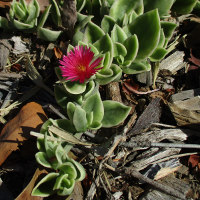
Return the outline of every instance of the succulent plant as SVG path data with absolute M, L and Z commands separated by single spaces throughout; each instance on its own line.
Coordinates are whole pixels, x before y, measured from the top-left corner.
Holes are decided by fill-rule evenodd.
M 54 23 L 57 27 L 61 26 L 61 16 L 59 8 L 55 0 L 51 0 L 49 5 L 45 10 L 40 19 L 39 23 L 38 24 L 38 19 L 40 12 L 40 8 L 37 0 L 33 0 L 27 5 L 26 1 L 24 0 L 20 0 L 19 2 L 15 0 L 13 0 L 9 12 L 9 20 L 4 17 L 0 16 L 0 28 L 7 29 L 18 29 L 23 31 L 36 32 L 39 38 L 40 38 L 47 41 L 55 41 L 59 37 L 62 32 L 63 31 L 56 31 L 45 28 L 44 29 L 45 21 L 46 23 L 48 17 L 51 16 Z
M 60 35 L 61 35 L 62 31 L 57 31 L 51 30 L 47 28 L 44 28 L 45 23 L 50 14 L 52 18 L 52 19 L 55 24 L 55 25 L 60 26 L 61 24 L 61 15 L 57 4 L 55 0 L 51 0 L 51 4 L 46 8 L 40 19 L 40 21 L 37 27 L 37 34 L 39 38 L 48 41 L 56 41 Z
M 33 29 L 34 28 L 37 26 L 37 22 L 40 11 L 39 5 L 37 1 L 38 0 L 35 0 L 31 1 L 27 6 L 27 4 L 25 0 L 21 0 L 18 2 L 15 0 L 13 0 L 9 11 L 9 21 L 5 18 L 1 17 L 0 20 L 0 27 L 5 28 L 11 28 L 12 27 L 21 30 Z M 10 26 L 11 24 L 11 27 Z
M 76 181 L 82 181 L 85 177 L 85 171 L 82 165 L 73 159 L 68 157 L 68 153 L 72 146 L 72 145 L 62 140 L 57 136 L 51 134 L 51 138 L 50 136 L 48 127 L 54 125 L 58 126 L 64 130 L 66 129 L 68 122 L 67 120 L 54 120 L 50 119 L 44 123 L 41 129 L 41 133 L 45 134 L 44 135 L 44 139 L 38 139 L 37 144 L 39 151 L 35 156 L 38 163 L 45 167 L 57 171 L 49 173 L 39 181 L 33 190 L 32 193 L 33 196 L 37 196 L 46 197 L 52 194 L 56 193 L 61 196 L 70 195 L 73 190 Z M 76 137 L 80 137 L 80 134 L 75 134 Z M 67 127 L 67 131 L 69 130 Z M 51 139 L 50 141 L 49 136 Z

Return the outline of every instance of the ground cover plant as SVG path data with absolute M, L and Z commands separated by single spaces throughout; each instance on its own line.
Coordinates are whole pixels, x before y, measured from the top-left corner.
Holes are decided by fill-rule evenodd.
M 108 141 L 102 141 L 96 144 L 91 140 L 87 141 L 87 136 L 94 138 L 103 131 L 125 127 L 120 135 L 125 136 L 126 125 L 124 123 L 133 115 L 133 107 L 130 103 L 108 99 L 104 91 L 110 84 L 126 82 L 121 86 L 126 95 L 131 91 L 135 91 L 128 81 L 137 75 L 152 72 L 154 77 L 151 86 L 156 87 L 156 81 L 161 61 L 170 55 L 176 47 L 177 41 L 174 42 L 179 24 L 173 19 L 192 13 L 199 13 L 199 0 L 157 0 L 153 1 L 149 0 L 90 0 L 60 1 L 50 0 L 41 12 L 41 2 L 36 0 L 28 2 L 24 0 L 13 0 L 8 9 L 0 19 L 0 27 L 4 33 L 12 33 L 25 34 L 38 40 L 44 45 L 51 42 L 55 44 L 64 41 L 65 45 L 61 46 L 63 53 L 58 49 L 54 47 L 54 61 L 53 72 L 56 76 L 55 80 L 50 86 L 54 91 L 45 86 L 43 79 L 27 55 L 26 70 L 31 80 L 38 86 L 44 89 L 52 95 L 58 106 L 60 118 L 50 117 L 42 122 L 39 132 L 29 131 L 29 135 L 34 135 L 38 140 L 34 143 L 38 150 L 35 155 L 36 160 L 41 167 L 46 170 L 43 176 L 31 183 L 31 190 L 28 194 L 31 198 L 57 196 L 70 197 L 79 182 L 88 179 L 89 171 L 76 158 L 71 155 L 71 150 L 78 145 L 91 148 L 101 149 L 101 144 Z M 118 173 L 117 166 L 113 164 L 110 169 Z M 150 94 L 155 90 L 139 93 L 136 89 L 137 94 Z M 8 110 L 2 110 L 2 121 Z M 105 155 L 104 162 L 112 155 Z M 73 30 L 71 30 L 69 23 L 73 24 Z M 102 145 L 102 149 L 106 149 L 106 145 Z M 172 190 L 172 195 L 177 196 Z M 112 195 L 106 190 L 104 186 L 106 193 Z M 68 24 L 63 19 L 68 20 Z M 37 61 L 40 65 L 41 60 Z

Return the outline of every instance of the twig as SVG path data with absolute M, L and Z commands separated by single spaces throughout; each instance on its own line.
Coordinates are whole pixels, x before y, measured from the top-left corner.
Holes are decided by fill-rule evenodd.
M 66 117 L 57 109 L 52 105 L 50 103 L 49 107 L 53 112 L 63 119 L 66 119 Z
M 184 200 L 186 199 L 184 195 L 178 191 L 166 185 L 164 185 L 155 181 L 150 179 L 151 178 L 146 177 L 139 172 L 135 170 L 128 168 L 125 169 L 125 174 L 126 174 L 130 175 L 134 177 L 151 185 L 157 189 L 163 191 L 163 192 L 178 198 Z
M 16 62 L 12 63 L 11 63 L 8 65 L 4 66 L 4 68 L 8 68 L 11 67 L 11 66 L 16 64 L 21 61 L 24 57 L 24 56 L 20 57 Z
M 170 128 L 177 128 L 177 126 L 165 124 L 159 123 L 152 123 L 151 126 L 163 127 Z
M 161 143 L 147 142 L 143 144 L 143 143 L 138 144 L 137 142 L 132 142 L 124 143 L 124 142 L 119 145 L 122 146 L 130 148 L 140 147 L 144 148 L 153 147 L 158 147 L 173 148 L 193 148 L 200 149 L 200 145 L 196 144 L 187 144 L 171 143 Z
M 148 164 L 154 164 L 166 161 L 170 159 L 177 158 L 178 158 L 191 155 L 200 153 L 198 152 L 193 152 L 189 153 L 186 153 L 174 155 L 169 156 L 158 160 L 150 163 Z
M 25 93 L 18 101 L 16 101 L 9 106 L 5 108 L 1 109 L 0 110 L 0 115 L 1 117 L 5 117 L 11 110 L 15 108 L 21 104 L 25 101 L 27 100 L 34 95 L 40 90 L 40 88 L 36 86 L 37 87 L 34 87 L 30 90 Z
M 96 189 L 99 185 L 99 180 L 100 182 L 99 174 L 93 183 L 92 183 L 90 188 L 87 194 L 87 198 L 86 196 L 85 200 L 92 200 L 96 192 Z
M 144 95 L 149 94 L 155 92 L 160 90 L 158 89 L 156 89 L 145 92 L 139 91 L 135 89 L 132 87 L 131 86 L 131 85 L 125 82 L 123 83 L 128 90 L 136 94 L 140 95 Z

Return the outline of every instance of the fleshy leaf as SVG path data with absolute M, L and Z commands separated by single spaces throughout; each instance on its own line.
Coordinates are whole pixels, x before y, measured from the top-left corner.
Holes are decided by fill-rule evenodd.
M 86 131 L 87 127 L 87 122 L 85 109 L 84 111 L 80 106 L 76 106 L 76 107 L 73 118 L 73 123 L 75 127 L 78 132 L 82 132 Z
M 93 123 L 99 122 L 100 123 L 103 118 L 104 112 L 102 100 L 101 100 L 99 92 L 96 92 L 95 94 L 86 99 L 86 100 L 83 104 L 82 108 L 85 110 L 87 115 L 91 113 L 92 111 L 93 113 L 93 120 L 92 124 Z
M 124 62 L 125 66 L 127 61 L 130 62 L 132 62 L 136 57 L 139 47 L 138 39 L 136 35 L 133 35 L 131 36 L 124 41 L 124 46 L 125 46 L 127 50 L 127 54 L 124 59 L 125 60 L 125 64 Z
M 77 171 L 73 164 L 70 162 L 66 162 L 64 163 L 61 165 L 60 165 L 58 169 L 62 171 L 63 174 L 67 174 L 69 176 L 66 178 L 71 179 L 76 179 L 77 175 Z
M 20 30 L 29 29 L 33 28 L 33 25 L 27 24 L 14 19 L 13 22 L 14 27 Z
M 124 45 L 118 42 L 115 42 L 114 45 L 114 52 L 113 57 L 117 57 L 121 55 L 121 56 L 125 57 L 127 53 L 127 50 Z
M 123 18 L 123 17 L 126 13 L 127 15 L 131 13 L 131 11 L 135 9 L 137 5 L 137 1 L 133 1 L 121 0 L 116 0 L 113 4 L 111 8 L 110 7 L 110 11 L 109 15 L 114 18 L 117 22 L 120 22 Z
M 159 15 L 162 17 L 165 16 L 169 16 L 169 12 L 175 0 L 152 0 L 154 1 L 150 0 L 143 0 L 144 2 L 144 8 L 145 12 L 147 12 L 154 9 L 158 8 Z
M 127 39 L 127 35 L 126 34 L 121 27 L 120 27 L 116 24 L 111 32 L 111 38 L 113 42 L 117 42 L 122 43 Z
M 110 68 L 111 71 L 112 69 L 112 75 L 110 76 L 105 76 L 105 77 L 101 74 L 96 73 L 98 74 L 96 74 L 97 82 L 101 85 L 105 85 L 113 81 L 116 81 L 120 79 L 122 74 L 122 70 L 121 69 L 118 65 L 112 64 Z
M 151 54 L 150 59 L 152 62 L 156 62 L 159 61 L 165 57 L 168 52 L 166 49 L 162 48 L 156 48 L 156 49 L 152 55 Z
M 110 51 L 112 55 L 113 53 L 113 44 L 111 39 L 109 35 L 107 34 L 106 34 L 93 44 L 98 50 L 100 52 L 105 53 L 109 51 Z
M 149 63 L 145 62 L 134 62 L 129 65 L 131 66 L 126 67 L 122 67 L 123 72 L 127 74 L 136 74 L 141 73 L 146 71 L 150 71 L 151 69 L 151 65 Z
M 52 173 L 54 172 L 47 174 L 43 179 L 39 181 L 39 182 L 34 188 L 32 192 L 32 196 L 36 196 L 47 197 L 56 192 L 53 189 L 55 183 L 57 178 L 59 175 L 59 173 Z
M 75 180 L 71 180 L 63 178 L 62 185 L 61 183 L 62 187 L 57 192 L 58 195 L 63 196 L 70 195 L 72 192 L 74 188 L 75 184 Z
M 37 33 L 39 38 L 44 40 L 47 41 L 52 41 L 52 42 L 57 40 L 60 35 L 61 35 L 62 31 L 56 31 L 50 30 L 46 28 L 41 27 L 41 28 L 38 29 Z
M 69 81 L 65 83 L 64 84 L 65 88 L 69 93 L 74 94 L 80 94 L 84 92 L 86 88 L 86 83 L 73 82 Z
M 110 17 L 112 16 L 105 15 L 101 22 L 101 26 L 102 30 L 106 33 L 109 33 L 110 35 L 112 28 L 113 30 L 114 24 L 115 26 L 115 22 L 114 18 Z
M 132 35 L 136 34 L 138 38 L 139 44 L 139 48 L 138 53 L 136 59 L 138 60 L 142 60 L 146 58 L 152 54 L 155 48 L 156 48 L 159 41 L 160 35 L 160 21 L 158 11 L 157 9 L 148 12 L 144 14 L 139 16 L 127 27 L 128 29 Z
M 74 166 L 76 169 L 77 174 L 76 181 L 82 181 L 85 177 L 86 173 L 84 167 L 79 163 L 73 159 L 69 159 L 69 161 L 71 161 L 74 165 Z
M 197 0 L 176 0 L 172 7 L 172 11 L 177 13 L 178 14 L 184 15 L 185 14 L 189 14 L 191 11 L 192 13 L 192 11 L 196 4 Z
M 46 154 L 47 153 L 41 152 L 37 152 L 39 153 L 36 153 L 35 157 L 37 162 L 43 166 L 49 168 L 51 168 L 51 163 L 49 163 L 48 158 Z
M 104 31 L 98 26 L 92 22 L 89 22 L 87 25 L 84 35 L 83 42 L 88 43 L 93 43 L 100 39 L 103 35 L 105 35 Z
M 61 16 L 61 14 L 57 4 L 55 0 L 51 0 L 52 8 L 51 9 L 51 13 L 52 19 L 55 25 L 60 26 L 62 25 Z
M 76 4 L 77 12 L 81 12 L 81 11 L 84 7 L 86 4 L 86 0 L 76 0 Z
M 7 29 L 9 28 L 8 21 L 5 17 L 0 16 L 0 28 Z
M 67 104 L 67 112 L 68 116 L 71 121 L 73 120 L 73 117 L 75 110 L 76 107 L 74 103 L 70 102 Z
M 164 32 L 165 37 L 167 41 L 171 38 L 174 31 L 177 26 L 175 23 L 168 22 L 166 21 L 162 21 L 161 24 L 161 26 Z
M 109 100 L 105 100 L 107 101 L 103 101 L 104 109 L 104 117 L 102 121 L 102 127 L 106 127 L 107 128 L 118 125 L 119 124 L 125 120 L 129 113 L 131 109 L 131 107 L 126 106 L 118 102 L 113 101 Z

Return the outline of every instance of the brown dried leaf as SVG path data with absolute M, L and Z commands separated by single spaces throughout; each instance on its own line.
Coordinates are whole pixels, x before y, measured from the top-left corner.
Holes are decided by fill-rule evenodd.
M 188 59 L 194 64 L 198 66 L 200 66 L 200 58 L 195 57 L 193 54 L 192 50 L 190 50 L 190 57 L 192 57 Z
M 17 200 L 25 200 L 23 199 L 32 200 L 42 200 L 43 198 L 44 197 L 32 196 L 31 195 L 32 191 L 39 176 L 45 174 L 47 174 L 47 171 L 43 169 L 44 170 L 37 169 L 34 174 L 31 180 L 24 190 L 22 192 L 16 199 Z
M 54 50 L 54 53 L 57 59 L 61 59 L 63 55 L 62 51 L 57 47 L 56 47 L 52 50 Z
M 42 13 L 49 4 L 49 0 L 37 0 L 39 4 L 40 8 L 40 10 Z M 27 3 L 29 3 L 33 0 L 26 0 Z
M 7 1 L 3 0 L 5 1 L 0 1 L 0 6 L 1 8 L 5 8 L 6 6 L 10 7 L 11 1 Z
M 3 163 L 12 152 L 18 149 L 18 145 L 22 144 L 23 142 L 24 141 L 30 138 L 30 131 L 39 131 L 41 126 L 43 123 L 47 118 L 44 112 L 44 111 L 40 105 L 34 102 L 31 102 L 22 107 L 22 108 L 19 112 L 16 117 L 9 121 L 2 130 L 0 136 L 0 165 Z
M 190 155 L 188 162 L 188 165 L 191 165 L 192 169 L 193 168 L 197 166 L 199 166 L 200 162 L 200 156 L 198 155 L 193 154 L 195 155 Z

